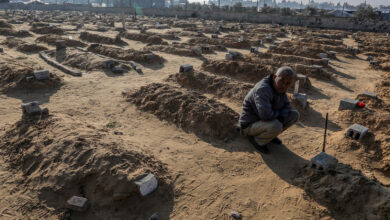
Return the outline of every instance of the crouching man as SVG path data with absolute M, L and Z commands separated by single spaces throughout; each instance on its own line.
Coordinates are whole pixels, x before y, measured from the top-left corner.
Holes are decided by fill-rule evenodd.
M 295 110 L 291 110 L 290 103 L 286 94 L 287 90 L 295 80 L 295 74 L 292 68 L 288 67 L 282 67 L 277 70 L 276 74 L 269 75 L 257 83 L 246 96 L 242 106 L 242 112 L 240 116 L 239 122 L 243 134 L 247 136 L 251 144 L 259 151 L 265 154 L 270 153 L 266 145 L 271 142 L 277 144 L 282 144 L 281 140 L 277 136 L 295 123 L 296 123 L 299 118 L 299 113 Z

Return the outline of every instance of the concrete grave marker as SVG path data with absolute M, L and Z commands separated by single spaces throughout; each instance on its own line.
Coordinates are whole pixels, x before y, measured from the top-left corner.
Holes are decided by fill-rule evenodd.
M 328 58 L 323 58 L 321 59 L 323 64 L 325 65 L 323 66 L 328 66 L 330 61 L 330 59 Z
M 112 68 L 112 72 L 118 74 L 119 74 L 123 73 L 123 69 L 121 67 L 117 66 L 117 67 Z
M 40 114 L 41 113 L 41 109 L 37 101 L 32 101 L 34 102 L 29 102 L 21 105 L 22 110 L 23 114 L 32 115 Z
M 194 70 L 192 65 L 186 64 L 184 64 L 180 66 L 179 72 L 182 73 L 193 73 Z
M 307 106 L 307 95 L 303 93 L 294 93 L 294 98 L 300 103 L 303 108 L 306 108 Z M 299 82 L 298 83 L 299 85 Z
M 38 80 L 46 80 L 50 78 L 50 72 L 47 70 L 37 70 L 39 71 L 34 71 L 33 73 L 34 77 Z
M 250 51 L 251 53 L 255 53 L 259 52 L 258 47 L 251 47 Z
M 138 186 L 139 193 L 143 196 L 144 196 L 148 195 L 156 190 L 158 186 L 158 182 L 156 178 L 153 174 L 149 173 L 150 174 L 145 174 L 138 177 L 136 181 L 133 182 Z
M 208 46 L 203 46 L 201 47 L 202 51 L 203 53 L 203 51 L 207 53 L 211 51 L 211 48 Z
M 377 99 L 378 97 L 377 93 L 366 91 L 365 92 L 364 90 L 363 95 L 366 96 Z
M 355 108 L 357 106 L 358 100 L 355 100 L 347 98 L 343 98 L 341 101 L 340 99 L 339 110 L 344 110 L 348 109 L 351 110 Z
M 338 162 L 339 161 L 335 158 L 329 155 L 324 152 L 322 152 L 319 154 L 311 159 L 311 167 L 315 168 L 320 171 L 322 171 L 335 170 L 337 166 Z
M 276 48 L 277 46 L 272 44 L 270 46 L 269 44 L 269 49 L 271 49 L 271 50 Z
M 325 53 L 320 53 L 317 55 L 321 58 L 328 58 L 328 55 Z
M 57 51 L 63 49 L 67 48 L 66 47 L 66 42 L 63 40 L 56 40 L 55 44 L 56 42 L 56 49 Z
M 367 133 L 369 129 L 368 128 L 358 124 L 353 124 L 353 125 L 349 127 L 347 131 L 346 136 L 360 141 Z
M 154 54 L 145 54 L 145 58 L 148 60 L 152 60 L 157 56 Z
M 84 198 L 85 197 L 73 196 L 66 202 L 66 207 L 69 209 L 76 211 L 83 212 L 87 210 L 88 208 L 88 199 Z
M 112 60 L 107 60 L 103 62 L 103 68 L 107 69 L 111 69 L 115 66 L 115 62 Z

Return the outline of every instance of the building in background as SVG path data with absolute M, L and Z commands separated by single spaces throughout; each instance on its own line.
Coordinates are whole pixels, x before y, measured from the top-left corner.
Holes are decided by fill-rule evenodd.
M 116 7 L 133 7 L 150 8 L 161 8 L 165 7 L 165 0 L 114 0 L 113 2 L 113 6 Z

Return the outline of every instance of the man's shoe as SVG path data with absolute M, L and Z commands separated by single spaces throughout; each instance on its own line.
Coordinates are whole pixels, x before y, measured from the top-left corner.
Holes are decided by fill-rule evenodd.
M 270 143 L 278 144 L 278 145 L 282 144 L 282 141 L 277 137 L 276 137 L 270 141 L 272 142 Z
M 267 149 L 267 145 L 259 145 L 256 141 L 254 137 L 255 136 L 248 136 L 249 142 L 260 152 L 264 154 L 268 154 L 269 152 L 268 147 Z

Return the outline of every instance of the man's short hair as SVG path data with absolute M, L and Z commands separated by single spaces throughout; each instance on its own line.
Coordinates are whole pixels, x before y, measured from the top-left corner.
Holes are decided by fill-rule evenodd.
M 291 67 L 285 66 L 281 67 L 277 70 L 277 71 L 275 75 L 278 77 L 283 77 L 281 76 L 287 75 L 293 78 L 295 78 L 295 74 L 294 70 Z

